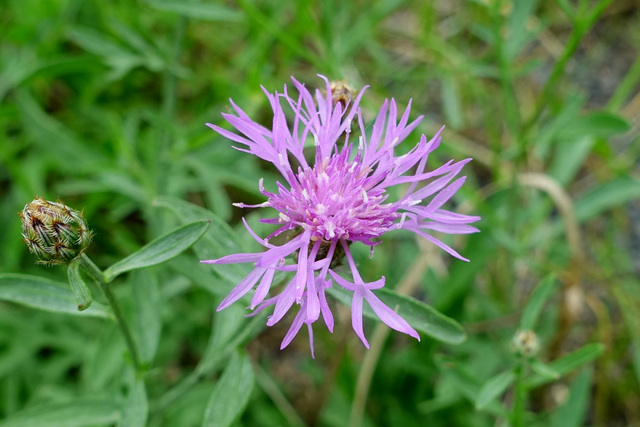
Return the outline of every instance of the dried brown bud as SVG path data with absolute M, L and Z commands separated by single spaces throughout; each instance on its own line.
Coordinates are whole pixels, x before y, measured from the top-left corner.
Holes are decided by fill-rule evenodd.
M 531 330 L 521 330 L 517 331 L 512 341 L 512 348 L 515 353 L 528 357 L 532 357 L 536 355 L 539 349 L 539 343 L 537 335 Z
M 332 81 L 330 84 L 333 105 L 342 104 L 343 110 L 346 106 L 353 98 L 357 93 L 357 91 L 347 84 L 346 81 Z

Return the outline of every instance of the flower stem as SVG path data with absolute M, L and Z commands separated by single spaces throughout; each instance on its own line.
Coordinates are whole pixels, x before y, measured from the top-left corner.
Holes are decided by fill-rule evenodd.
M 137 373 L 141 370 L 141 365 L 136 346 L 131 333 L 115 296 L 106 282 L 102 272 L 90 259 L 86 254 L 82 254 L 80 258 L 81 265 L 89 275 L 99 286 L 102 290 L 110 305 L 119 328 L 124 338 L 132 358 L 132 362 Z
M 525 357 L 521 357 L 519 365 L 515 369 L 514 400 L 511 417 L 511 425 L 514 427 L 524 427 L 524 416 L 525 404 L 527 392 L 523 382 L 527 367 L 527 361 Z

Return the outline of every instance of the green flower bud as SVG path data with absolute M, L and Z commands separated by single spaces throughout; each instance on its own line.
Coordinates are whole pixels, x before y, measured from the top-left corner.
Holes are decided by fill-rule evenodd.
M 38 259 L 38 263 L 47 265 L 68 264 L 83 253 L 90 244 L 92 235 L 83 217 L 82 213 L 68 207 L 59 200 L 55 202 L 46 201 L 45 199 L 38 197 L 24 207 L 23 211 L 19 213 L 22 223 L 22 236 L 29 249 Z

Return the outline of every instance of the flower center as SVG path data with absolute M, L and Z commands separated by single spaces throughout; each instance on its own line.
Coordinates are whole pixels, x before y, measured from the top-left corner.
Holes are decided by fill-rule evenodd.
M 383 204 L 387 197 L 385 190 L 377 189 L 370 175 L 371 169 L 361 164 L 358 156 L 353 160 L 348 159 L 349 149 L 324 159 L 312 168 L 299 169 L 297 180 L 290 192 L 281 190 L 280 194 L 270 200 L 270 204 L 280 211 L 280 220 L 310 231 L 312 240 L 321 239 L 327 241 L 344 239 L 372 244 L 370 239 L 380 236 L 390 228 L 398 216 L 391 204 Z

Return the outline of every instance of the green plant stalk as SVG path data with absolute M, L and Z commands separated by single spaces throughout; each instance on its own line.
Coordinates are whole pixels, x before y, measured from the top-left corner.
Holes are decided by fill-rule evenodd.
M 607 104 L 607 109 L 611 111 L 616 111 L 623 107 L 625 100 L 633 93 L 633 89 L 640 79 L 640 56 L 639 56 L 628 71 L 623 79 L 619 84 L 613 95 L 612 95 Z
M 511 427 L 524 427 L 524 418 L 525 404 L 527 397 L 527 389 L 525 386 L 524 377 L 525 377 L 528 365 L 527 360 L 524 356 L 520 356 L 520 360 L 518 365 L 515 370 L 514 395 L 514 402 L 511 415 Z
M 80 258 L 80 264 L 102 290 L 110 305 L 119 328 L 124 338 L 132 358 L 132 362 L 137 373 L 141 371 L 141 365 L 136 346 L 131 333 L 115 296 L 106 282 L 102 272 L 90 259 L 86 254 L 82 254 Z
M 609 4 L 613 0 L 602 0 L 593 7 L 591 14 L 586 12 L 586 3 L 582 3 L 574 22 L 574 26 L 560 58 L 555 64 L 542 90 L 533 114 L 526 124 L 524 130 L 529 129 L 537 121 L 548 102 L 549 96 L 553 93 L 560 78 L 567 64 L 577 49 L 583 37 L 595 23 L 598 18 Z

